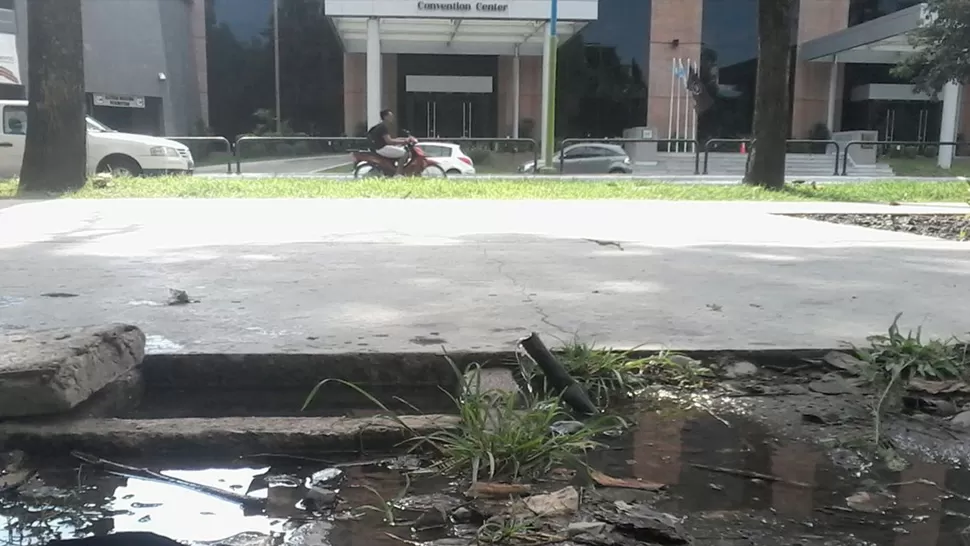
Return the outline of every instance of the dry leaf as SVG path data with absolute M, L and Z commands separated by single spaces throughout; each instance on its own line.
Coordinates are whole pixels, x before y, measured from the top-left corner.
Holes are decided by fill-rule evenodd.
M 916 378 L 909 380 L 908 386 L 911 390 L 915 390 L 933 394 L 960 393 L 970 393 L 970 385 L 961 381 L 934 381 Z
M 635 489 L 649 491 L 656 491 L 665 488 L 665 484 L 644 481 L 631 479 L 622 479 L 609 476 L 601 472 L 592 469 L 588 472 L 591 478 L 596 484 L 605 487 Z

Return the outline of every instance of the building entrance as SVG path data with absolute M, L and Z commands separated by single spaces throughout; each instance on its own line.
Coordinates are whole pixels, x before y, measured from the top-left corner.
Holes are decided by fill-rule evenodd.
M 415 92 L 406 94 L 405 103 L 405 125 L 416 137 L 431 138 L 485 138 L 491 136 L 496 125 L 496 121 L 490 111 L 491 95 L 482 93 L 447 93 Z
M 864 110 L 866 118 L 863 128 L 867 130 L 877 131 L 879 135 L 879 140 L 903 142 L 909 141 L 928 142 L 937 141 L 939 137 L 942 109 L 941 102 L 896 100 L 869 100 Z

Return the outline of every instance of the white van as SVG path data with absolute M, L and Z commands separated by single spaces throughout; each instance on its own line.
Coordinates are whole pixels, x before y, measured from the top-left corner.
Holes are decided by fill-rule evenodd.
M 109 172 L 119 176 L 131 176 L 165 174 L 191 174 L 194 169 L 194 161 L 188 147 L 178 142 L 156 137 L 114 131 L 90 117 L 87 117 L 87 174 Z M 0 137 L 0 179 L 19 177 L 23 157 L 27 126 L 27 100 L 0 100 L 0 119 L 2 126 Z

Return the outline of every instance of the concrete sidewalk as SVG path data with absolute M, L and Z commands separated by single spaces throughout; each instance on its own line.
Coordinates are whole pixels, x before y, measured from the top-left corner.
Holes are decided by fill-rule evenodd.
M 580 338 L 615 347 L 647 346 L 697 349 L 827 347 L 885 330 L 897 312 L 904 312 L 902 325 L 939 335 L 964 334 L 970 327 L 964 305 L 970 285 L 969 244 L 784 217 L 775 213 L 822 212 L 968 212 L 966 205 L 896 207 L 831 203 L 729 203 L 592 201 L 192 200 L 152 200 L 72 200 L 0 203 L 0 332 L 120 321 L 138 324 L 149 336 L 150 351 L 161 352 L 328 352 L 366 351 L 505 350 L 531 329 L 543 333 L 548 340 Z M 164 305 L 169 287 L 184 289 L 200 303 L 173 307 Z M 57 291 L 78 297 L 48 297 Z

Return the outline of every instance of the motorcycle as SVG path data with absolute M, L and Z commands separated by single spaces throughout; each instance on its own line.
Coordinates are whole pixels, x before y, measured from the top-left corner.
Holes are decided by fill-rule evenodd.
M 352 153 L 354 164 L 354 178 L 373 177 L 393 177 L 397 175 L 395 160 L 384 157 L 370 150 L 360 150 Z M 415 141 L 410 141 L 404 146 L 407 151 L 407 162 L 402 171 L 402 176 L 443 177 L 447 176 L 443 168 L 432 159 L 427 157 Z M 406 136 L 410 137 L 409 133 L 405 132 Z

